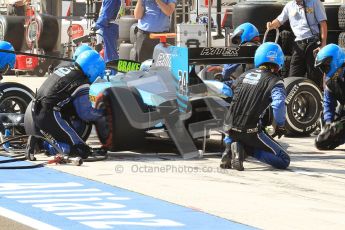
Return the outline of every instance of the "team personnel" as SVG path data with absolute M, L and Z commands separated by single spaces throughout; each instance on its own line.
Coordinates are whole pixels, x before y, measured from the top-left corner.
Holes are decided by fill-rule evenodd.
M 321 49 L 321 50 L 317 55 L 315 63 L 315 66 L 320 68 L 324 74 L 324 85 L 323 110 L 323 117 L 325 124 L 316 139 L 315 142 L 316 147 L 321 150 L 333 149 L 345 143 L 345 128 L 344 110 L 340 109 L 336 114 L 337 101 L 340 105 L 339 108 L 343 108 L 345 104 L 345 84 L 344 71 L 345 53 L 343 49 L 334 44 L 330 44 Z
M 258 29 L 252 24 L 247 22 L 240 25 L 235 29 L 231 37 L 230 36 L 231 44 L 243 46 L 251 46 L 256 45 L 256 46 L 260 45 L 260 39 Z M 222 74 L 225 81 L 230 79 L 232 73 L 233 74 L 241 65 L 239 64 L 225 64 L 223 68 Z M 242 71 L 246 68 L 243 65 Z
M 47 79 L 39 89 L 36 96 L 33 107 L 33 118 L 35 125 L 45 137 L 53 139 L 65 154 L 79 155 L 83 158 L 87 158 L 90 153 L 90 149 L 86 144 L 79 136 L 75 129 L 68 121 L 69 116 L 74 116 L 75 114 L 81 119 L 85 121 L 95 121 L 103 117 L 103 111 L 92 108 L 88 97 L 90 83 L 94 82 L 98 76 L 103 76 L 105 69 L 105 65 L 104 61 L 96 51 L 92 50 L 87 50 L 79 54 L 74 64 L 67 66 L 58 67 Z M 34 154 L 35 149 L 37 142 L 36 138 L 32 137 L 29 138 L 26 155 Z
M 286 4 L 281 14 L 276 19 L 271 22 L 267 22 L 267 29 L 273 29 L 278 28 L 288 20 L 293 32 L 296 37 L 293 48 L 293 52 L 290 65 L 289 76 L 304 76 L 307 72 L 307 77 L 312 80 L 322 88 L 322 73 L 314 67 L 314 63 L 315 59 L 314 56 L 320 49 L 326 45 L 327 41 L 327 19 L 324 7 L 320 1 L 321 0 L 293 0 Z
M 257 49 L 254 58 L 255 69 L 247 71 L 240 76 L 234 84 L 234 95 L 225 119 L 225 128 L 229 131 L 229 135 L 233 142 L 231 144 L 231 151 L 226 152 L 222 157 L 220 166 L 223 168 L 233 168 L 240 171 L 244 170 L 243 163 L 246 154 L 254 156 L 260 161 L 268 164 L 276 168 L 285 169 L 289 166 L 290 158 L 287 152 L 271 137 L 262 130 L 261 123 L 261 118 L 267 107 L 271 104 L 276 125 L 274 134 L 272 136 L 277 136 L 280 138 L 285 132 L 284 126 L 286 109 L 285 104 L 286 93 L 282 79 L 277 72 L 282 68 L 284 61 L 284 55 L 279 45 L 271 42 L 266 42 Z
M 100 30 L 103 37 L 104 47 L 104 59 L 106 63 L 111 61 L 118 60 L 119 58 L 117 50 L 117 42 L 119 35 L 119 25 L 115 21 L 119 12 L 121 4 L 121 0 L 103 0 L 100 14 L 93 30 Z
M 3 78 L 2 76 L 4 73 L 5 75 L 7 71 L 13 68 L 16 60 L 16 58 L 15 54 L 10 53 L 0 52 L 0 80 L 4 79 Z M 14 49 L 12 45 L 8 42 L 4 41 L 0 41 L 0 48 L 1 50 L 14 51 Z
M 250 46 L 254 45 L 256 46 L 260 45 L 259 33 L 257 29 L 253 24 L 249 23 L 243 23 L 236 28 L 233 33 L 230 39 L 232 44 L 236 45 L 245 46 Z M 223 70 L 222 74 L 223 76 L 223 80 L 228 86 L 232 87 L 233 79 L 232 81 L 231 77 L 234 73 L 235 78 L 239 76 L 247 69 L 253 69 L 252 65 L 230 64 L 225 64 Z M 227 134 L 225 138 L 224 137 L 225 150 L 224 154 L 228 154 L 231 150 L 231 146 L 232 140 Z
M 170 17 L 173 13 L 175 9 L 176 0 L 138 0 L 134 11 L 134 15 L 137 20 L 138 18 L 138 28 L 136 44 L 136 61 L 142 62 L 148 59 L 152 58 L 153 51 L 155 46 L 160 42 L 156 39 L 150 39 L 149 34 L 152 33 L 161 33 L 169 31 L 170 23 Z

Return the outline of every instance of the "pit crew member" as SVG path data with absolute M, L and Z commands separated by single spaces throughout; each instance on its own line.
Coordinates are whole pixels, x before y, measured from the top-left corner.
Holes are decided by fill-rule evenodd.
M 98 76 L 103 76 L 105 69 L 105 62 L 97 52 L 93 50 L 88 50 L 81 53 L 77 58 L 75 62 L 69 66 L 64 66 L 56 69 L 47 79 L 38 90 L 33 106 L 33 118 L 35 125 L 45 137 L 55 142 L 65 155 L 67 154 L 80 156 L 85 159 L 90 155 L 90 149 L 67 120 L 68 116 L 74 115 L 72 111 L 75 111 L 79 118 L 85 121 L 95 121 L 103 118 L 103 111 L 92 108 L 89 98 L 89 91 L 90 83 L 93 83 Z M 36 137 L 30 136 L 28 142 L 26 150 L 27 155 L 35 153 L 37 141 Z
M 240 171 L 244 170 L 243 163 L 246 154 L 251 155 L 260 161 L 279 169 L 285 169 L 289 166 L 290 158 L 286 150 L 271 138 L 277 136 L 280 138 L 285 132 L 284 126 L 286 109 L 285 104 L 286 93 L 282 79 L 278 74 L 284 63 L 284 55 L 282 49 L 276 43 L 266 42 L 261 45 L 256 51 L 254 58 L 255 69 L 247 71 L 240 76 L 234 84 L 234 94 L 233 99 L 230 104 L 229 110 L 225 118 L 225 127 L 233 141 L 231 144 L 231 151 L 226 152 L 222 157 L 220 166 L 223 168 L 233 168 Z M 265 110 L 271 104 L 276 125 L 274 133 L 271 137 L 262 130 L 261 123 L 261 118 Z
M 119 25 L 115 21 L 119 12 L 121 4 L 121 0 L 103 0 L 100 14 L 95 25 L 92 29 L 93 31 L 100 30 L 103 37 L 104 47 L 104 59 L 106 63 L 113 61 L 120 59 L 119 58 L 117 50 L 117 42 L 119 35 Z
M 323 109 L 323 115 L 324 125 L 321 131 L 315 140 L 315 147 L 321 150 L 326 150 L 333 149 L 345 143 L 345 114 L 343 108 L 345 104 L 345 86 L 344 71 L 345 53 L 343 49 L 337 45 L 333 44 L 330 44 L 326 46 L 316 55 L 315 66 L 320 68 L 324 75 L 324 86 Z M 337 106 L 337 102 L 339 102 L 338 111 L 336 111 Z

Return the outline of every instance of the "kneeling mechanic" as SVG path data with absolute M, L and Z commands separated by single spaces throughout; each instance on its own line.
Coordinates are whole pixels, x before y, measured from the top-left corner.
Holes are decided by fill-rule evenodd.
M 276 124 L 273 136 L 281 137 L 285 132 L 284 126 L 286 109 L 285 104 L 286 93 L 282 79 L 277 72 L 282 68 L 284 61 L 284 55 L 279 45 L 271 42 L 266 42 L 257 49 L 254 58 L 255 69 L 247 71 L 240 76 L 234 83 L 234 95 L 227 114 L 225 118 L 225 127 L 228 132 L 232 142 L 231 148 L 224 152 L 222 157 L 220 166 L 223 168 L 233 168 L 240 171 L 244 170 L 243 163 L 246 154 L 251 155 L 260 161 L 280 169 L 286 169 L 290 163 L 290 157 L 284 148 L 280 145 L 270 136 L 264 132 L 261 126 L 261 120 L 265 111 L 271 103 Z
M 93 83 L 97 77 L 104 75 L 105 67 L 104 61 L 96 51 L 85 49 L 85 51 L 80 53 L 74 63 L 56 68 L 52 75 L 50 75 L 37 92 L 36 98 L 33 103 L 33 118 L 35 125 L 44 137 L 54 140 L 59 148 L 66 154 L 81 156 L 84 159 L 88 157 L 90 153 L 90 149 L 78 134 L 73 126 L 67 121 L 69 117 L 76 115 L 83 121 L 96 121 L 103 117 L 103 110 L 93 109 L 89 100 L 89 91 L 90 83 Z M 28 142 L 26 154 L 34 154 L 36 144 L 38 144 L 37 138 L 30 136 Z

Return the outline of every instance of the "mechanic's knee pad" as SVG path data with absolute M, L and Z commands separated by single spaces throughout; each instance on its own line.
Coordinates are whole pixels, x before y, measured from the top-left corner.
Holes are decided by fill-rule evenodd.
M 90 147 L 84 144 L 79 144 L 72 146 L 72 148 L 70 154 L 70 155 L 74 156 L 73 155 L 79 156 L 84 159 L 86 159 L 90 156 L 91 152 L 91 151 Z

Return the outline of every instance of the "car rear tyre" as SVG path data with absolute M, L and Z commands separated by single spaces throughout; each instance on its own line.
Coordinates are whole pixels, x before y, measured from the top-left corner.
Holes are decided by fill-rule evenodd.
M 24 40 L 24 25 L 25 17 L 21 16 L 5 16 L 1 15 L 0 18 L 0 40 L 4 40 L 10 42 L 16 51 L 20 51 L 23 46 Z
M 108 149 L 112 151 L 128 150 L 137 148 L 144 142 L 145 138 L 145 130 L 134 128 L 130 123 L 124 112 L 121 108 L 120 104 L 114 93 L 113 93 L 111 88 L 105 90 L 102 97 L 97 100 L 97 107 L 100 103 L 104 103 L 103 107 L 105 108 L 106 112 L 106 122 L 100 126 L 96 124 L 96 131 L 99 139 L 103 146 Z M 144 111 L 146 110 L 143 102 L 137 89 L 133 88 L 119 88 L 120 91 L 129 91 L 133 94 L 142 110 Z

